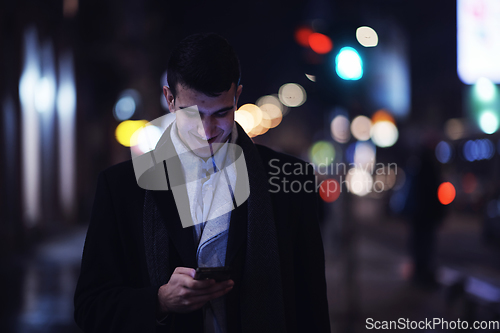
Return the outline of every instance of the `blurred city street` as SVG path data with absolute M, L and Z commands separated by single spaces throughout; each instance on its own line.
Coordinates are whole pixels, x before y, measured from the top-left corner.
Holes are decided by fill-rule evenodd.
M 409 280 L 410 272 L 410 262 L 408 252 L 408 224 L 400 219 L 364 216 L 357 221 L 356 230 L 354 298 L 346 289 L 346 280 L 345 271 L 346 259 L 333 248 L 331 243 L 326 245 L 330 312 L 333 332 L 366 332 L 365 321 L 369 318 L 380 321 L 403 318 L 417 321 L 436 318 L 442 318 L 449 321 L 458 319 L 471 321 L 478 320 L 500 320 L 500 266 L 498 249 L 486 248 L 481 240 L 481 221 L 475 217 L 453 214 L 446 218 L 438 234 L 438 246 L 436 260 L 438 271 L 438 284 L 434 286 L 420 286 L 412 284 Z M 469 289 L 471 279 L 477 283 Z M 359 205 L 370 205 L 369 199 Z M 466 285 L 459 289 L 460 282 Z
M 2 285 L 7 286 L 4 291 L 4 296 L 0 298 L 0 331 L 8 333 L 34 332 L 63 333 L 81 332 L 74 322 L 73 317 L 73 297 L 80 268 L 81 255 L 86 231 L 86 227 L 80 227 L 40 244 L 29 253 L 11 257 L 7 261 L 1 262 L 1 272 L 0 276 Z
M 404 220 L 374 215 L 358 216 L 354 233 L 354 253 L 351 258 L 354 262 L 353 276 L 346 275 L 349 255 L 341 250 L 335 225 L 339 221 L 334 218 L 324 223 L 323 230 L 326 258 L 326 273 L 332 332 L 365 332 L 367 318 L 379 321 L 403 318 L 416 321 L 437 318 L 448 320 L 500 320 L 500 267 L 498 250 L 485 247 L 481 241 L 481 221 L 473 216 L 455 214 L 447 216 L 439 232 L 437 260 L 439 270 L 438 285 L 434 287 L 416 286 L 409 282 L 409 263 L 407 247 L 408 228 Z M 1 305 L 0 332 L 37 333 L 81 332 L 73 322 L 73 295 L 79 270 L 80 258 L 86 231 L 86 227 L 81 227 L 42 244 L 31 253 L 2 264 L 2 283 L 7 286 Z M 473 278 L 482 283 L 468 290 L 458 290 L 454 283 Z M 365 207 L 360 211 L 369 212 L 370 199 L 360 199 L 353 204 Z

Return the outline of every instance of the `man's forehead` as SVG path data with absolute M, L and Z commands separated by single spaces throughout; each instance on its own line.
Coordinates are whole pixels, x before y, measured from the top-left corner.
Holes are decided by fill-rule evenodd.
M 194 112 L 206 115 L 209 115 L 217 113 L 221 113 L 229 111 L 234 110 L 234 104 L 230 105 L 224 106 L 209 111 L 204 109 L 197 105 L 183 106 L 179 106 L 179 110 L 189 113 L 194 113 Z
M 219 96 L 209 96 L 195 90 L 187 88 L 183 88 L 177 95 L 176 102 L 176 106 L 180 109 L 190 112 L 198 111 L 199 113 L 210 114 L 232 110 L 235 106 L 235 94 L 233 94 L 232 90 L 222 92 Z

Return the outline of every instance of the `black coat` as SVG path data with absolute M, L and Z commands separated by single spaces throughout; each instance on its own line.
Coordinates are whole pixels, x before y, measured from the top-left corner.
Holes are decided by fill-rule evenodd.
M 151 286 L 146 262 L 142 224 L 145 190 L 138 186 L 130 159 L 107 169 L 100 174 L 82 259 L 81 271 L 75 294 L 75 322 L 86 332 L 202 332 L 202 311 L 198 310 L 188 314 L 172 314 L 167 326 L 158 326 L 156 322 L 157 296 L 158 288 Z M 267 172 L 271 190 L 275 191 L 284 178 L 288 181 L 286 191 L 270 192 L 277 232 L 287 332 L 330 332 L 329 314 L 327 304 L 323 246 L 317 219 L 317 198 L 312 168 L 302 161 L 287 155 L 278 153 L 263 146 L 256 145 Z M 246 234 L 245 223 L 232 223 L 235 219 L 246 220 L 247 205 L 243 204 L 232 212 L 229 232 L 226 259 L 226 264 L 233 268 L 235 287 L 226 296 L 228 332 L 237 332 L 241 330 L 238 283 L 241 279 L 245 250 Z M 166 216 L 172 216 L 168 221 L 170 235 L 170 267 L 180 266 L 196 268 L 195 248 L 191 228 L 181 228 L 172 191 L 154 191 L 157 201 L 165 203 L 160 208 Z M 303 175 L 275 175 L 278 167 L 281 171 L 286 162 L 286 173 L 301 168 Z M 291 181 L 296 181 L 295 190 L 308 181 L 305 191 L 294 193 L 290 189 Z

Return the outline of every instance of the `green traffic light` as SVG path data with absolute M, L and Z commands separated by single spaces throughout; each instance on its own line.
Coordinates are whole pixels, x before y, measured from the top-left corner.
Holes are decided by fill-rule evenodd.
M 335 59 L 335 65 L 336 71 L 339 77 L 345 80 L 359 80 L 363 75 L 363 63 L 361 58 L 358 53 L 354 48 L 350 47 L 343 47 L 339 52 Z
M 471 114 L 482 132 L 489 134 L 495 133 L 499 129 L 500 123 L 499 111 L 500 109 L 500 102 L 498 88 L 492 81 L 486 78 L 482 77 L 472 86 L 470 88 L 469 102 Z

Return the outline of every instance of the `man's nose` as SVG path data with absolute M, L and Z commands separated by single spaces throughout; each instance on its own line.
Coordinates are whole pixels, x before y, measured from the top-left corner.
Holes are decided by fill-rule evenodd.
M 198 133 L 202 138 L 207 139 L 211 138 L 213 133 L 213 125 L 212 120 L 208 117 L 203 117 L 201 120 L 201 124 L 198 125 Z

